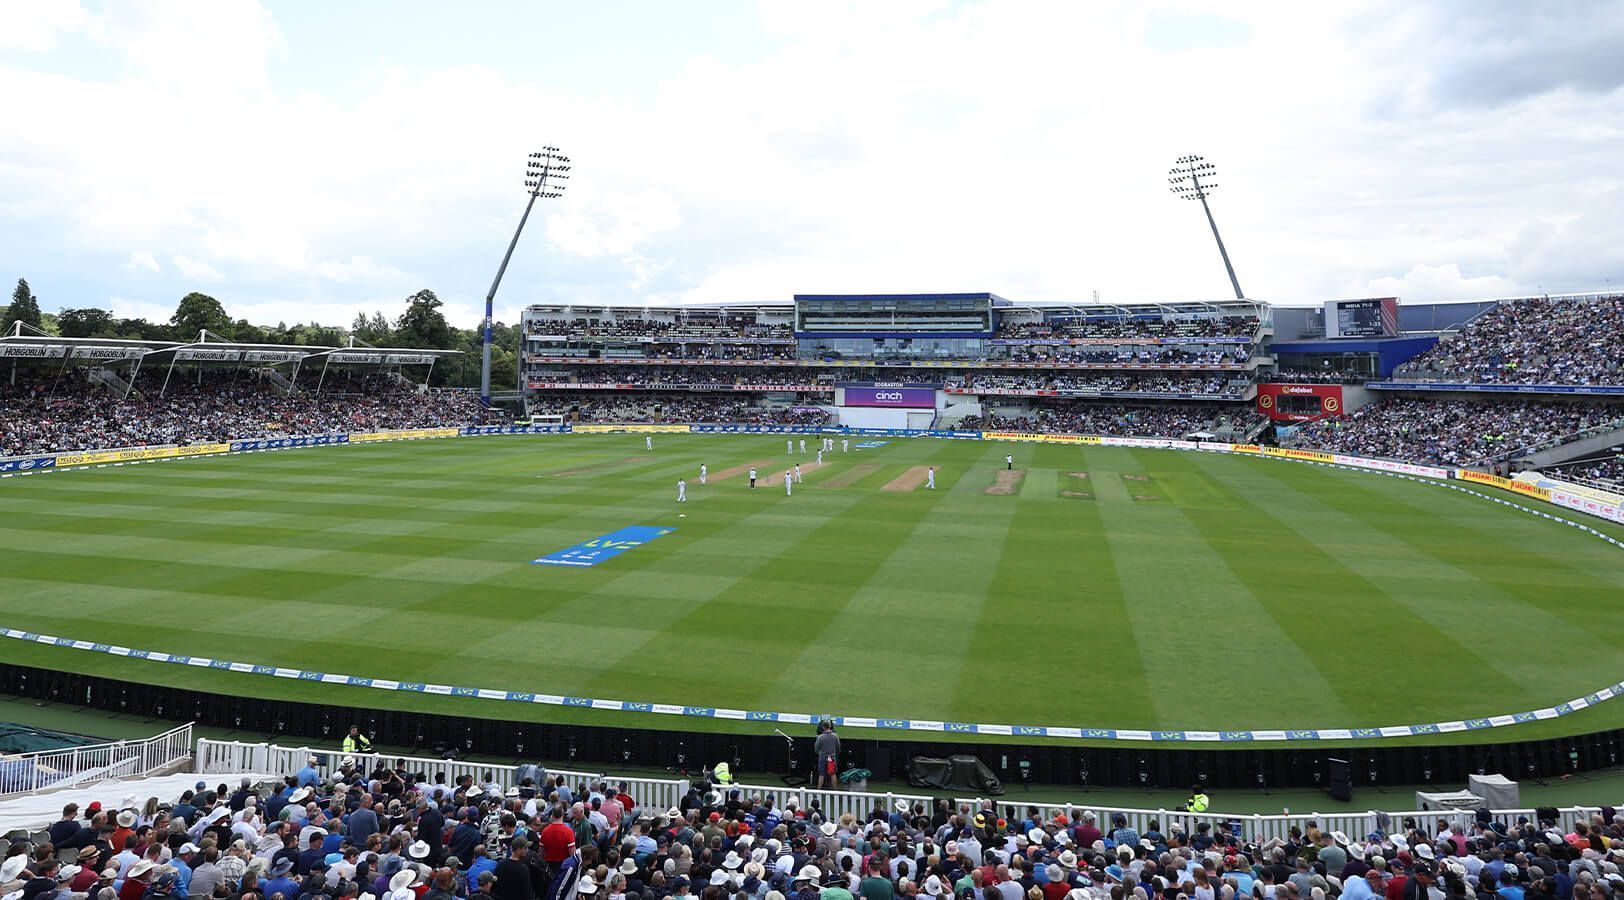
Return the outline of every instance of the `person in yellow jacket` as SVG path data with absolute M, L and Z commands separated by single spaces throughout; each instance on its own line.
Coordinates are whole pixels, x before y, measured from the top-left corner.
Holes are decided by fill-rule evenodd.
M 1206 812 L 1210 807 L 1210 798 L 1199 784 L 1191 787 L 1191 796 L 1184 806 L 1185 811 L 1194 812 Z
M 370 739 L 359 731 L 358 726 L 352 725 L 347 736 L 342 741 L 342 752 L 346 754 L 363 753 L 370 753 L 372 749 L 372 743 Z
M 719 761 L 713 768 L 714 782 L 719 785 L 725 785 L 733 783 L 733 779 L 731 775 L 729 763 L 725 761 Z

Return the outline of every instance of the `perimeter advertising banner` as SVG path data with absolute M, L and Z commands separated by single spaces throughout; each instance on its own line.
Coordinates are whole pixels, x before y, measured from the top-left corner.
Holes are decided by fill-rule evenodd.
M 360 443 L 413 438 L 430 438 L 459 436 L 462 430 L 458 428 L 426 428 L 363 433 L 353 433 L 349 435 L 349 443 Z
M 907 408 L 935 408 L 936 393 L 935 389 L 907 387 L 852 387 L 844 387 L 844 405 L 854 407 Z
M 1094 436 L 1089 436 L 1073 434 L 1057 434 L 1014 432 L 983 432 L 982 436 L 984 440 L 1069 444 L 1084 444 L 1097 445 L 1101 443 L 1101 438 Z
M 1343 386 L 1339 384 L 1293 384 L 1272 383 L 1257 385 L 1256 405 L 1259 412 L 1274 421 L 1294 422 L 1314 420 L 1328 416 L 1341 416 L 1344 412 Z M 1300 398 L 1311 400 L 1305 404 Z
M 54 467 L 56 462 L 55 457 L 47 456 L 40 457 L 17 457 L 0 459 L 0 473 L 24 472 L 50 468 Z
M 689 433 L 690 427 L 685 424 L 578 424 L 571 427 L 574 434 L 641 433 L 655 434 L 660 433 Z
M 67 466 L 187 457 L 229 452 L 232 446 L 227 443 L 193 445 L 182 447 L 137 448 L 81 453 L 58 454 L 56 458 L 57 467 Z

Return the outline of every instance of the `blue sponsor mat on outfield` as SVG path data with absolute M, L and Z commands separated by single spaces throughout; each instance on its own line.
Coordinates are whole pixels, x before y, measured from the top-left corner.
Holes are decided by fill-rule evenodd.
M 656 526 L 630 526 L 533 560 L 532 564 L 590 567 L 676 530 L 672 528 Z
M 861 441 L 855 445 L 856 449 L 876 449 L 887 445 L 888 441 L 870 441 Z

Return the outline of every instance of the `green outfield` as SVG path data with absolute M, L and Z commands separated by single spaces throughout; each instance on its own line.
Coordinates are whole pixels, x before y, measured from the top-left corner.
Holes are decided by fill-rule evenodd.
M 1583 532 L 1469 495 L 1383 475 L 1256 458 L 1155 450 L 908 439 L 847 453 L 786 455 L 782 436 L 657 435 L 649 453 L 641 435 L 512 436 L 340 446 L 73 471 L 0 480 L 0 613 L 6 627 L 157 651 L 384 679 L 653 703 L 892 718 L 1132 729 L 1238 730 L 1367 727 L 1486 716 L 1551 706 L 1617 681 L 1624 668 L 1624 617 L 1613 616 L 1624 585 L 1624 551 Z M 235 694 L 509 718 L 679 728 L 769 729 L 769 725 L 323 685 L 3 640 L 0 659 Z M 1446 742 L 1520 740 L 1624 725 L 1624 699 L 1560 719 L 1434 738 Z M 533 565 L 531 560 L 634 525 L 676 530 L 591 567 Z M 742 466 L 779 479 L 790 462 L 801 462 L 805 481 L 787 498 L 780 482 L 750 490 Z M 937 490 L 923 486 L 923 466 L 937 467 Z M 677 478 L 688 478 L 688 503 L 675 503 Z

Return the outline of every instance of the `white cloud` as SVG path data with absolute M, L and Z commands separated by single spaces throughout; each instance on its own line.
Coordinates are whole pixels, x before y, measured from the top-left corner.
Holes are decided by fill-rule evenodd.
M 171 257 L 172 262 L 181 276 L 191 281 L 206 282 L 220 282 L 225 278 L 218 270 L 208 263 L 192 259 L 186 256 L 177 254 Z
M 156 273 L 162 273 L 162 268 L 152 253 L 144 251 L 135 251 L 130 254 L 127 263 L 128 268 Z
M 635 193 L 609 192 L 600 199 L 591 198 L 578 202 L 574 196 L 566 211 L 547 217 L 547 236 L 552 243 L 567 252 L 587 257 L 608 256 L 627 257 L 654 235 L 677 228 L 683 222 L 676 202 L 669 194 L 659 191 L 643 191 Z
M 1500 297 L 1513 295 L 1524 291 L 1516 283 L 1498 275 L 1465 276 L 1458 264 L 1416 266 L 1400 277 L 1385 277 L 1371 280 L 1361 292 L 1360 296 L 1398 297 L 1402 300 L 1415 302 L 1480 297 Z
M 26 0 L 25 2 L 0 3 L 0 48 L 33 52 L 49 51 L 56 45 L 59 32 L 72 32 L 83 28 L 90 17 L 76 0 Z
M 0 62 L 0 93 L 11 107 L 0 123 L 0 262 L 23 268 L 40 240 L 80 263 L 42 280 L 70 281 L 97 267 L 163 282 L 153 296 L 184 294 L 183 280 L 208 282 L 234 316 L 347 322 L 358 309 L 398 312 L 401 297 L 422 286 L 437 290 L 460 325 L 478 321 L 484 291 L 521 209 L 524 153 L 551 140 L 576 158 L 565 198 L 540 202 L 503 284 L 499 319 L 529 301 L 766 300 L 812 291 L 991 290 L 1019 299 L 1224 297 L 1229 287 L 1200 210 L 1165 193 L 1164 170 L 1178 154 L 1204 152 L 1223 175 L 1213 205 L 1244 287 L 1260 299 L 1303 302 L 1356 293 L 1397 293 L 1406 298 L 1581 288 L 1623 262 L 1624 226 L 1598 198 L 1624 187 L 1613 166 L 1624 120 L 1624 89 L 1609 89 L 1612 61 L 1589 52 L 1595 37 L 1573 37 L 1573 72 L 1555 45 L 1535 78 L 1451 103 L 1449 87 L 1498 56 L 1451 39 L 1435 63 L 1425 49 L 1442 12 L 1381 0 L 1352 7 L 1190 0 L 1148 8 L 1126 3 L 762 3 L 763 45 L 643 72 L 644 90 L 601 93 L 589 77 L 539 77 L 523 57 L 392 54 L 387 32 L 332 34 L 346 54 L 312 42 L 308 12 L 239 0 L 157 4 L 115 1 L 87 16 L 68 12 L 26 28 L 31 45 L 77 28 L 107 55 L 110 66 Z M 1566 23 L 1609 34 L 1616 17 L 1546 11 L 1535 32 L 1562 41 Z M 1517 43 L 1521 19 L 1474 21 L 1471 34 Z M 313 84 L 286 80 L 313 55 L 335 67 Z M 498 26 L 476 8 L 467 27 Z M 671 34 L 672 46 L 698 45 L 694 35 Z

